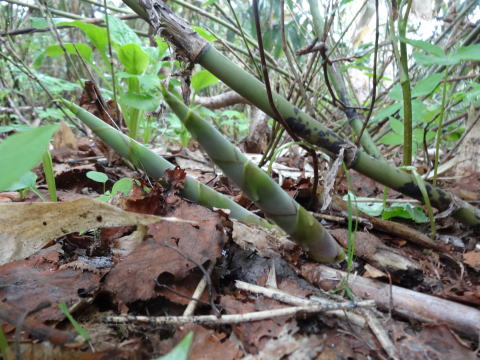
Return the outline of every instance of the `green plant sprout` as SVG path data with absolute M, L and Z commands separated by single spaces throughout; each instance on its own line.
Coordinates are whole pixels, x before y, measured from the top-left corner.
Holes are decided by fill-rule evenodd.
M 6 189 L 6 191 L 14 191 L 19 192 L 21 199 L 25 198 L 29 191 L 32 191 L 36 195 L 44 202 L 47 200 L 43 196 L 38 190 L 36 186 L 37 175 L 29 171 L 22 176 L 19 180 Z
M 66 317 L 70 322 L 79 335 L 87 341 L 91 341 L 91 337 L 90 335 L 73 317 L 69 311 L 67 306 L 64 302 L 60 302 L 58 305 L 59 309 L 63 312 Z
M 6 337 L 4 333 L 2 323 L 0 323 L 0 354 L 5 360 L 6 358 L 8 347 L 8 342 Z
M 42 164 L 44 172 L 45 179 L 47 184 L 49 195 L 52 202 L 58 202 L 56 184 L 51 155 L 49 151 L 48 151 L 43 155 L 42 160 Z
M 161 357 L 154 359 L 157 360 L 188 360 L 189 353 L 193 338 L 193 332 L 189 332 L 168 354 Z
M 94 171 L 89 171 L 86 175 L 89 179 L 103 184 L 103 194 L 97 198 L 98 200 L 106 202 L 110 201 L 116 194 L 121 193 L 127 195 L 131 190 L 133 186 L 134 180 L 129 178 L 122 178 L 115 182 L 113 186 L 111 191 L 106 190 L 106 182 L 108 181 L 108 177 L 105 173 Z

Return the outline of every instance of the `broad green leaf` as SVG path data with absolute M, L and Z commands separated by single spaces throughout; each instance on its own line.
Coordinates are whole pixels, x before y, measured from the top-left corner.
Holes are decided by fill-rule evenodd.
M 0 126 L 0 133 L 14 131 L 24 131 L 30 129 L 30 126 L 26 125 L 19 125 L 13 124 L 15 125 L 10 125 Z
M 208 71 L 206 70 L 201 70 L 193 75 L 192 77 L 191 84 L 195 91 L 198 92 L 202 89 L 217 83 L 218 82 L 218 78 L 216 77 Z
M 120 102 L 134 108 L 146 111 L 151 111 L 155 110 L 158 106 L 160 102 L 158 98 L 152 95 L 148 94 L 139 93 L 133 92 L 127 92 L 122 94 L 120 98 Z
M 43 29 L 48 28 L 48 23 L 46 19 L 42 17 L 31 17 L 30 19 L 30 23 L 32 27 L 39 29 Z M 53 17 L 55 18 L 51 18 L 52 22 L 57 25 L 58 25 L 63 22 L 68 21 L 71 19 L 60 17 Z
M 403 105 L 403 102 L 398 102 L 388 106 L 377 113 L 374 117 L 374 121 L 379 121 L 389 117 L 401 109 Z
M 465 131 L 465 128 L 461 127 L 458 127 L 454 132 L 450 133 L 448 133 L 445 137 L 446 140 L 452 141 L 456 141 L 460 139 L 462 135 Z
M 128 195 L 128 194 L 132 188 L 133 184 L 133 179 L 127 178 L 122 178 L 115 182 L 115 183 L 112 188 L 111 195 L 113 196 L 120 192 L 124 194 L 124 195 Z
M 138 75 L 132 74 L 125 72 L 121 72 L 117 73 L 117 79 L 128 78 L 137 78 L 142 88 L 147 91 L 153 90 L 159 87 L 160 85 L 160 80 L 158 76 L 153 74 L 148 74 Z
M 454 58 L 459 60 L 468 61 L 480 61 L 480 44 L 469 45 L 471 46 L 461 47 L 456 50 L 456 52 L 451 56 Z
M 149 62 L 149 58 L 148 54 L 144 52 L 140 46 L 136 44 L 131 43 L 121 46 L 118 50 L 118 56 L 120 61 L 124 66 L 128 73 L 133 74 L 140 75 L 145 71 L 148 66 Z
M 83 31 L 83 32 L 97 49 L 99 51 L 104 55 L 108 42 L 108 37 L 106 29 L 92 24 L 85 23 L 79 20 L 74 21 L 62 22 L 58 25 L 64 25 L 78 28 Z
M 108 176 L 104 173 L 96 171 L 88 171 L 86 174 L 87 177 L 92 180 L 96 182 L 102 183 L 106 183 L 108 180 Z
M 417 206 L 413 206 L 408 203 L 396 203 L 389 208 L 385 208 L 382 214 L 382 218 L 387 219 L 387 220 L 391 218 L 398 217 L 407 219 L 411 219 L 417 223 L 424 223 L 428 222 L 428 219 L 421 207 Z
M 425 51 L 429 53 L 438 57 L 445 57 L 445 52 L 440 47 L 430 43 L 422 40 L 418 40 L 408 39 L 404 37 L 399 37 L 400 40 L 414 47 Z
M 192 26 L 192 29 L 197 32 L 197 34 L 209 42 L 212 42 L 216 40 L 216 36 L 215 36 L 208 31 L 200 27 L 196 26 Z
M 403 144 L 403 135 L 392 132 L 391 132 L 387 134 L 380 139 L 379 140 L 380 143 L 387 145 L 399 145 Z
M 63 45 L 67 53 L 71 55 L 76 55 L 80 54 L 80 56 L 88 62 L 91 62 L 92 54 L 92 49 L 87 45 L 80 43 L 72 44 L 74 43 L 64 43 Z M 47 47 L 45 51 L 46 55 L 53 57 L 63 55 L 64 51 L 60 45 L 52 45 Z
M 389 121 L 389 123 L 392 129 L 398 134 L 403 134 L 404 132 L 404 127 L 402 122 L 394 118 L 390 118 Z
M 416 97 L 429 95 L 430 93 L 436 89 L 436 88 L 440 83 L 444 77 L 444 73 L 438 73 L 431 75 L 421 80 L 413 87 L 412 92 L 412 97 Z
M 36 186 L 37 175 L 34 173 L 30 171 L 29 171 L 22 175 L 20 179 L 6 189 L 6 191 L 17 191 L 30 188 L 35 188 Z
M 167 355 L 158 358 L 155 360 L 188 360 L 189 352 L 190 352 L 190 348 L 193 338 L 193 332 L 189 332 Z
M 388 97 L 393 100 L 402 101 L 403 101 L 403 96 L 401 87 L 398 83 L 397 85 L 393 86 L 389 93 L 388 92 Z
M 109 19 L 109 27 L 111 40 L 117 44 L 121 46 L 128 44 L 135 44 L 141 47 L 141 42 L 139 38 L 135 32 L 123 21 L 114 16 L 109 16 L 108 21 Z
M 450 56 L 440 57 L 427 55 L 419 52 L 414 51 L 412 54 L 418 65 L 453 65 L 457 63 L 457 59 L 454 58 Z
M 82 88 L 76 83 L 71 82 L 58 78 L 49 76 L 38 72 L 34 72 L 37 77 L 43 84 L 46 87 L 53 93 L 56 94 L 65 91 L 71 91 L 76 90 Z
M 41 160 L 43 155 L 47 150 L 49 142 L 52 136 L 58 128 L 58 125 L 47 125 L 27 130 L 23 132 L 12 135 L 7 138 L 0 143 L 0 167 L 2 174 L 0 177 L 0 191 L 3 191 L 20 179 L 25 173 L 37 165 Z
M 381 215 L 384 207 L 383 202 L 375 201 L 370 201 L 373 199 L 362 197 L 356 197 L 353 193 L 349 192 L 348 194 L 343 196 L 343 200 L 348 201 L 348 196 L 350 196 L 353 204 L 361 211 L 371 216 L 377 216 Z M 377 200 L 379 199 L 374 199 Z

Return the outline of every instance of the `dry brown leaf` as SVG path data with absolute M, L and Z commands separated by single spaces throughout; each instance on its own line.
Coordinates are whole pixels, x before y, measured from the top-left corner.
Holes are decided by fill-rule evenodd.
M 364 269 L 365 267 L 365 273 L 366 274 L 362 275 L 368 278 L 386 278 L 387 276 L 386 274 L 373 266 L 369 265 L 370 264 L 365 264 Z
M 480 252 L 478 251 L 469 251 L 471 252 L 467 252 L 463 255 L 464 263 L 468 265 L 474 269 L 478 271 L 480 271 Z
M 58 149 L 63 147 L 75 150 L 78 148 L 76 138 L 74 134 L 71 129 L 67 126 L 63 120 L 62 120 L 60 124 L 59 129 L 53 137 L 52 142 L 54 149 Z
M 0 203 L 0 241 L 2 245 L 2 251 L 0 255 L 0 264 L 24 258 L 33 254 L 49 242 L 63 235 L 73 232 L 79 232 L 101 227 L 136 225 L 147 225 L 155 223 L 165 218 L 155 216 L 127 212 L 108 204 L 88 198 L 84 198 L 70 202 L 58 203 L 47 202 L 43 203 Z

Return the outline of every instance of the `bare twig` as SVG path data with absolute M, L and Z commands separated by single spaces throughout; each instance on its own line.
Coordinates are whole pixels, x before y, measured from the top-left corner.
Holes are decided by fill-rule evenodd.
M 325 305 L 318 304 L 303 306 L 298 306 L 239 314 L 223 315 L 219 317 L 212 315 L 188 316 L 163 316 L 159 317 L 137 316 L 130 315 L 122 316 L 109 316 L 105 317 L 105 322 L 117 324 L 134 323 L 146 323 L 156 325 L 179 325 L 192 323 L 197 324 L 219 325 L 224 324 L 235 324 L 256 321 L 266 320 L 274 318 L 300 315 L 301 314 L 312 314 L 335 310 L 341 310 L 358 308 L 363 307 L 370 307 L 374 305 L 373 301 L 349 302 Z
M 187 306 L 183 314 L 183 316 L 190 316 L 194 314 L 198 301 L 206 288 L 208 284 L 208 278 L 205 274 L 199 283 L 192 296 L 192 299 Z M 216 262 L 212 261 L 209 265 L 207 269 L 207 275 L 210 276 Z

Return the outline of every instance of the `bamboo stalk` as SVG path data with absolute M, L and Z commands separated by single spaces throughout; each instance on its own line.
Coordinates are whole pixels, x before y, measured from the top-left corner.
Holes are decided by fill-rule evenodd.
M 62 100 L 62 103 L 70 110 L 100 138 L 122 156 L 126 158 L 138 168 L 144 171 L 152 178 L 157 179 L 163 176 L 166 170 L 175 168 L 175 166 L 139 143 L 120 132 L 92 114 L 78 106 L 66 100 Z M 242 207 L 224 195 L 219 193 L 205 185 L 188 176 L 187 175 L 182 192 L 182 196 L 192 201 L 210 208 L 218 208 L 229 209 L 231 212 L 231 216 L 246 223 L 271 228 L 272 226 L 269 222 L 261 218 Z
M 125 0 L 123 1 L 143 18 L 151 23 L 157 31 L 161 29 L 163 34 L 176 46 L 181 48 L 193 62 L 197 62 L 216 76 L 231 88 L 247 99 L 270 116 L 275 116 L 269 104 L 264 84 L 240 68 L 224 56 L 211 45 L 190 29 L 188 23 L 178 17 L 160 0 L 155 1 L 155 9 L 149 7 L 150 19 L 144 8 L 139 5 L 138 0 Z M 330 155 L 335 157 L 345 148 L 345 161 L 347 166 L 393 189 L 423 202 L 423 196 L 413 176 L 381 160 L 376 159 L 360 150 L 348 140 L 344 139 L 290 103 L 278 94 L 273 93 L 274 101 L 278 110 L 289 126 L 298 136 L 309 142 L 322 148 Z M 454 217 L 466 224 L 480 226 L 480 210 L 450 193 L 426 183 L 427 191 L 432 205 L 442 211 L 451 210 Z M 152 1 L 144 1 L 151 6 Z

